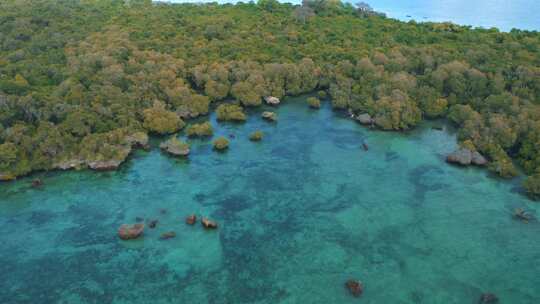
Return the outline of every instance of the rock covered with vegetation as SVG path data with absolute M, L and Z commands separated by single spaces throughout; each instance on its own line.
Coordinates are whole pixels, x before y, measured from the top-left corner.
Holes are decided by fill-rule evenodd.
M 171 155 L 176 156 L 185 156 L 189 155 L 190 151 L 190 147 L 187 143 L 180 141 L 177 137 L 173 137 L 168 140 L 160 144 L 160 148 L 164 151 Z
M 308 99 L 307 97 L 307 102 L 310 108 L 317 109 L 319 109 L 321 105 L 321 104 L 320 100 L 316 97 L 309 97 Z
M 263 139 L 264 135 L 264 133 L 262 131 L 258 130 L 250 134 L 249 139 L 252 141 L 261 141 Z
M 132 240 L 141 237 L 144 231 L 144 224 L 140 223 L 139 223 L 131 225 L 127 224 L 122 224 L 118 230 L 118 235 L 120 239 L 125 240 Z
M 161 134 L 167 134 L 174 133 L 182 129 L 185 125 L 184 121 L 174 112 L 167 110 L 164 104 L 160 102 L 156 101 L 153 106 L 144 110 L 143 113 L 144 118 L 143 123 L 143 127 L 149 131 L 154 133 Z
M 458 164 L 464 166 L 472 165 L 483 166 L 487 164 L 487 160 L 477 151 L 472 151 L 467 148 L 460 148 L 447 156 L 447 162 L 452 163 Z
M 191 126 L 187 127 L 186 132 L 187 136 L 192 137 L 208 137 L 213 135 L 213 130 L 212 125 L 208 122 L 204 122 L 204 123 L 189 125 Z
M 269 111 L 264 111 L 261 115 L 262 118 L 268 121 L 274 122 L 277 121 L 277 114 L 273 112 Z
M 224 137 L 220 137 L 215 140 L 214 139 L 213 145 L 214 149 L 218 151 L 223 151 L 227 149 L 228 149 L 229 143 L 229 141 Z
M 216 108 L 217 119 L 221 121 L 245 121 L 247 118 L 241 106 L 233 104 L 221 104 Z
M 0 6 L 0 179 L 10 179 L 38 170 L 85 168 L 92 162 L 105 162 L 124 159 L 130 145 L 119 133 L 148 132 L 158 134 L 170 134 L 182 129 L 187 119 L 208 113 L 210 104 L 233 100 L 238 105 L 218 106 L 216 112 L 220 120 L 242 121 L 246 119 L 242 106 L 258 106 L 268 96 L 279 98 L 317 91 L 328 92 L 328 98 L 335 109 L 351 109 L 355 114 L 368 113 L 378 127 L 387 130 L 405 130 L 413 128 L 424 118 L 447 118 L 457 126 L 459 142 L 469 141 L 489 162 L 488 169 L 502 176 L 511 177 L 517 174 L 514 161 L 530 176 L 525 184 L 531 194 L 540 194 L 536 186 L 540 172 L 540 32 L 514 30 L 504 34 L 495 29 L 474 29 L 449 23 L 407 23 L 385 18 L 362 5 L 357 7 L 337 1 L 305 1 L 297 5 L 270 0 L 232 5 L 157 4 L 144 0 L 126 2 L 120 1 L 72 2 L 68 5 L 46 1 L 3 1 Z

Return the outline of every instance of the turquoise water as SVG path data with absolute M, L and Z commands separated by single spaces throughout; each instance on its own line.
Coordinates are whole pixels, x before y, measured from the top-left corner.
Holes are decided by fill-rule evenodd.
M 236 134 L 227 153 L 214 153 L 209 140 L 192 140 L 192 154 L 188 160 L 171 159 L 157 151 L 139 152 L 116 173 L 74 172 L 41 174 L 45 187 L 32 190 L 27 179 L 0 185 L 0 244 L 0 303 L 407 303 L 475 303 L 483 291 L 495 292 L 503 303 L 540 303 L 540 223 L 536 221 L 527 224 L 514 220 L 511 215 L 513 208 L 523 207 L 538 215 L 540 205 L 527 199 L 516 191 L 516 182 L 505 182 L 489 177 L 485 171 L 472 168 L 464 169 L 446 165 L 443 156 L 455 148 L 455 135 L 434 130 L 427 125 L 407 134 L 371 131 L 331 111 L 327 105 L 320 111 L 310 110 L 302 99 L 289 99 L 277 109 L 280 122 L 271 124 L 261 120 L 257 109 L 245 124 L 218 124 L 211 118 L 218 135 Z M 146 229 L 144 238 L 134 241 L 120 241 L 115 234 L 121 224 L 135 222 L 136 216 L 160 220 L 156 229 Z M 199 226 L 186 226 L 183 217 L 192 213 L 209 216 L 221 225 L 217 231 L 205 231 Z M 349 277 L 364 281 L 365 293 L 361 299 L 352 298 L 343 286 Z M 252 143 L 246 138 L 255 129 L 262 129 L 267 135 L 261 143 Z M 161 232 L 176 231 L 176 239 L 158 240 Z M 369 152 L 361 149 L 362 138 L 370 145 Z
M 363 0 L 369 4 L 377 11 L 386 13 L 388 17 L 405 21 L 414 20 L 421 22 L 427 21 L 442 22 L 450 21 L 457 24 L 488 28 L 496 27 L 503 31 L 509 31 L 513 28 L 528 30 L 540 30 L 540 1 L 536 0 L 427 0 L 411 0 L 407 1 L 389 0 Z M 173 2 L 177 3 L 186 2 L 192 2 L 196 3 L 203 2 L 236 3 L 241 1 L 231 0 L 221 0 L 217 1 L 211 0 L 162 0 L 165 2 Z M 302 3 L 298 0 L 279 1 L 282 2 L 288 2 L 296 4 Z M 361 1 L 344 0 L 344 2 L 356 3 Z

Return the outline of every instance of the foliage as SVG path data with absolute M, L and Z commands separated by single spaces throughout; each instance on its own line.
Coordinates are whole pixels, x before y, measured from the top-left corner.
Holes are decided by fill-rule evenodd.
M 319 99 L 315 97 L 309 97 L 308 99 L 307 97 L 307 102 L 310 107 L 313 108 L 317 109 L 320 108 L 321 104 Z
M 217 119 L 221 121 L 244 121 L 246 120 L 246 116 L 243 111 L 243 107 L 233 104 L 221 104 L 216 108 Z
M 126 134 L 145 130 L 160 134 L 176 132 L 184 126 L 183 120 L 207 114 L 212 102 L 220 103 L 233 99 L 235 104 L 218 104 L 216 110 L 218 120 L 244 121 L 246 117 L 242 107 L 261 105 L 263 96 L 297 95 L 314 91 L 327 92 L 334 108 L 370 114 L 380 128 L 391 130 L 411 129 L 423 118 L 447 118 L 458 126 L 459 141 L 468 143 L 490 160 L 490 169 L 503 176 L 513 176 L 516 172 L 514 161 L 529 175 L 536 175 L 540 167 L 540 33 L 516 30 L 504 34 L 495 29 L 474 29 L 449 23 L 407 23 L 385 18 L 362 2 L 357 7 L 334 0 L 307 0 L 298 5 L 268 0 L 234 5 L 202 4 L 155 4 L 150 1 L 80 1 L 13 0 L 0 2 L 0 150 L 0 171 L 20 175 L 36 170 L 53 169 L 58 162 L 85 157 L 98 159 L 122 157 L 127 144 L 121 140 Z
M 209 122 L 205 122 L 203 123 L 190 125 L 186 130 L 186 134 L 190 137 L 199 137 L 212 136 L 213 134 L 213 130 L 212 126 Z
M 258 130 L 250 134 L 249 139 L 252 141 L 259 141 L 263 139 L 264 135 L 264 133 L 262 131 Z
M 537 199 L 540 198 L 540 174 L 536 174 L 531 176 L 530 176 L 524 181 L 523 185 L 528 194 L 533 198 Z
M 214 139 L 213 145 L 214 149 L 220 151 L 227 149 L 229 145 L 229 141 L 224 137 L 220 137 L 215 140 Z
M 148 131 L 160 134 L 167 134 L 176 132 L 184 127 L 185 123 L 179 117 L 176 113 L 166 110 L 163 104 L 159 102 L 155 102 L 153 107 L 143 110 L 144 120 L 143 125 Z

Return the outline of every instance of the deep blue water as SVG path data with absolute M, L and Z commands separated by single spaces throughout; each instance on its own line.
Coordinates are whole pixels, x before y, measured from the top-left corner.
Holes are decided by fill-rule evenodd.
M 526 30 L 540 30 L 540 0 L 408 0 L 404 1 L 400 0 L 363 0 L 369 4 L 377 11 L 386 13 L 388 17 L 394 18 L 405 21 L 414 20 L 418 22 L 429 21 L 442 22 L 449 21 L 463 25 L 470 25 L 474 27 L 482 27 L 487 28 L 496 27 L 503 31 L 508 31 L 514 28 Z M 173 0 L 169 2 L 207 2 L 234 3 L 239 1 L 233 0 L 206 1 L 192 0 Z M 282 2 L 301 3 L 301 1 L 282 1 Z M 361 1 L 345 1 L 355 3 Z
M 539 216 L 540 205 L 529 200 L 515 190 L 519 180 L 503 181 L 490 177 L 484 169 L 449 167 L 443 157 L 456 147 L 455 134 L 431 129 L 429 123 L 409 133 L 371 131 L 332 111 L 326 103 L 320 111 L 309 109 L 304 98 L 287 99 L 277 110 L 279 121 L 274 125 L 259 117 L 261 109 L 253 111 L 245 124 L 217 123 L 213 115 L 210 119 L 218 135 L 236 134 L 225 154 L 212 151 L 211 140 L 192 140 L 192 153 L 188 160 L 175 159 L 159 153 L 157 139 L 151 152 L 140 151 L 116 172 L 87 172 L 43 173 L 44 188 L 30 188 L 30 178 L 0 185 L 0 303 L 70 303 L 142 303 L 377 303 L 474 304 L 485 290 L 496 293 L 503 303 L 540 304 L 540 222 L 534 221 L 527 224 L 512 218 L 512 209 L 522 207 Z M 120 224 L 135 222 L 136 217 L 160 220 L 156 229 L 146 229 L 143 239 L 123 242 L 115 235 Z M 192 213 L 209 216 L 220 225 L 218 231 L 205 231 L 199 226 L 186 226 L 183 217 Z M 348 278 L 361 279 L 366 286 L 362 299 L 352 298 L 343 287 Z M 261 143 L 249 142 L 248 135 L 258 128 L 267 134 Z M 176 231 L 176 239 L 158 240 L 161 232 Z M 362 139 L 370 145 L 369 151 L 362 151 Z

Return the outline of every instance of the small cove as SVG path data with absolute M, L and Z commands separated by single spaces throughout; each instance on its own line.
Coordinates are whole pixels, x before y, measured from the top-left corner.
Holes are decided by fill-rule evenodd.
M 362 303 L 475 303 L 482 292 L 495 292 L 503 303 L 539 303 L 540 222 L 525 224 L 512 219 L 513 208 L 523 207 L 538 217 L 540 206 L 513 190 L 517 181 L 504 181 L 490 177 L 486 170 L 448 166 L 443 157 L 456 148 L 455 134 L 431 129 L 429 122 L 408 133 L 371 131 L 332 111 L 326 102 L 320 111 L 309 109 L 303 97 L 286 99 L 283 105 L 275 109 L 279 118 L 275 125 L 259 118 L 260 109 L 253 110 L 245 124 L 217 123 L 214 116 L 210 118 L 215 130 L 214 137 L 234 135 L 227 153 L 214 153 L 210 140 L 192 140 L 192 153 L 188 160 L 170 158 L 160 152 L 154 140 L 151 152 L 139 151 L 116 172 L 68 172 L 39 173 L 45 184 L 43 188 L 32 189 L 29 177 L 13 183 L 0 184 L 0 223 L 5 228 L 1 236 L 0 299 L 2 303 L 226 303 L 358 303 L 346 291 L 342 283 L 353 277 L 362 280 L 366 287 Z M 119 241 L 115 233 L 121 224 L 133 222 L 139 217 L 160 219 L 156 229 L 146 229 L 144 239 L 127 242 Z M 192 227 L 184 224 L 184 217 L 192 213 L 209 216 L 220 224 L 218 231 L 205 231 L 198 225 Z M 248 135 L 258 128 L 267 136 L 259 143 L 249 142 Z M 165 241 L 159 240 L 160 233 L 174 229 L 178 237 Z M 369 152 L 360 149 L 363 138 L 370 146 Z

